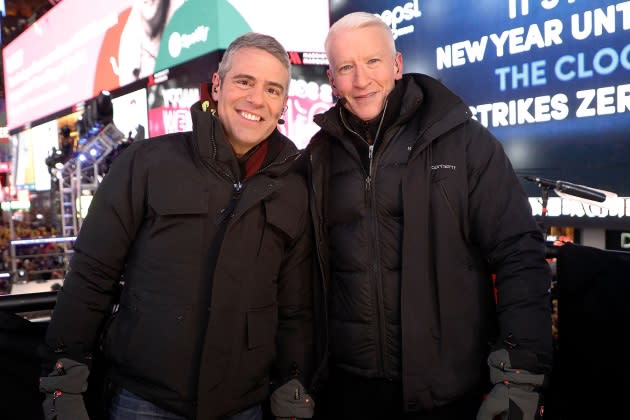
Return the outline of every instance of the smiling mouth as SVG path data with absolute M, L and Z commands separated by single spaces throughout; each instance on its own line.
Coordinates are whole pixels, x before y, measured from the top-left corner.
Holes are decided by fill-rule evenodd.
M 244 111 L 240 111 L 239 114 L 244 118 L 251 121 L 258 122 L 262 120 L 262 119 L 263 118 L 258 115 L 254 114 Z
M 372 92 L 370 93 L 358 96 L 355 96 L 355 100 L 358 100 L 369 99 L 375 96 L 377 94 L 374 92 Z

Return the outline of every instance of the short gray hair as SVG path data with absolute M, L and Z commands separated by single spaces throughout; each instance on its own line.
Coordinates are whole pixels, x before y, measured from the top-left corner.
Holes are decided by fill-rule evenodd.
M 374 27 L 382 29 L 386 35 L 388 33 L 388 42 L 390 45 L 392 54 L 396 54 L 396 49 L 392 31 L 390 27 L 379 17 L 373 14 L 366 12 L 353 12 L 344 16 L 335 22 L 329 29 L 325 42 L 325 50 L 330 62 L 329 47 L 331 36 L 337 32 L 343 30 L 350 30 L 368 27 Z
M 289 77 L 287 82 L 291 81 L 291 65 L 288 54 L 284 47 L 273 37 L 268 35 L 252 32 L 248 32 L 238 37 L 232 41 L 224 53 L 222 58 L 219 64 L 217 72 L 221 81 L 223 81 L 225 76 L 230 69 L 232 60 L 236 52 L 243 48 L 256 48 L 267 52 L 279 60 L 287 70 Z

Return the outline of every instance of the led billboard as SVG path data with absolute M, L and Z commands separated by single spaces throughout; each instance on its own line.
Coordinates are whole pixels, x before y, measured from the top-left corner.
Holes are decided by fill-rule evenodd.
M 113 121 L 115 126 L 124 134 L 126 139 L 137 140 L 141 140 L 149 136 L 148 130 L 147 99 L 147 90 L 143 88 L 117 97 L 112 98 L 113 112 Z
M 272 8 L 265 2 L 238 0 L 179 0 L 146 2 L 129 0 L 110 0 L 106 2 L 88 2 L 81 0 L 63 0 L 3 49 L 5 87 L 7 103 L 7 126 L 12 130 L 96 96 L 103 90 L 113 90 L 208 53 L 223 49 L 237 36 L 251 30 L 275 36 L 287 49 L 298 51 L 321 51 L 328 26 L 328 0 L 276 0 Z

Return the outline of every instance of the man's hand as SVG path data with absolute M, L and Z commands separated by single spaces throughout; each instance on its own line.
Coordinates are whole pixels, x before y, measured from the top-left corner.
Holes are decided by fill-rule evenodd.
M 84 404 L 82 393 L 87 390 L 87 380 L 89 373 L 87 365 L 66 358 L 62 358 L 57 361 L 55 368 L 48 376 L 40 378 L 40 384 L 39 389 L 47 395 L 42 405 L 44 414 L 46 420 L 90 420 Z
M 543 413 L 540 404 L 540 394 L 536 391 L 544 383 L 544 374 L 533 374 L 525 370 L 512 368 L 507 350 L 501 349 L 491 353 L 488 359 L 490 370 L 491 380 L 495 385 L 482 404 L 477 415 L 477 420 L 493 420 L 497 415 L 503 420 L 512 419 L 533 420 Z
M 274 391 L 271 397 L 270 402 L 272 414 L 278 419 L 285 420 L 292 420 L 313 418 L 314 412 L 314 402 L 311 396 L 307 394 L 301 383 L 296 379 L 292 379 Z

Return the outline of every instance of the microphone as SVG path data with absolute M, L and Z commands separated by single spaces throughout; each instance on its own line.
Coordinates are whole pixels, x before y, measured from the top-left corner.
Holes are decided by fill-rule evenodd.
M 559 192 L 568 194 L 577 197 L 597 202 L 604 202 L 607 197 L 605 194 L 597 190 L 580 185 L 558 180 L 556 181 L 543 178 L 528 176 L 523 176 L 526 180 L 537 183 L 539 186 L 551 188 Z

